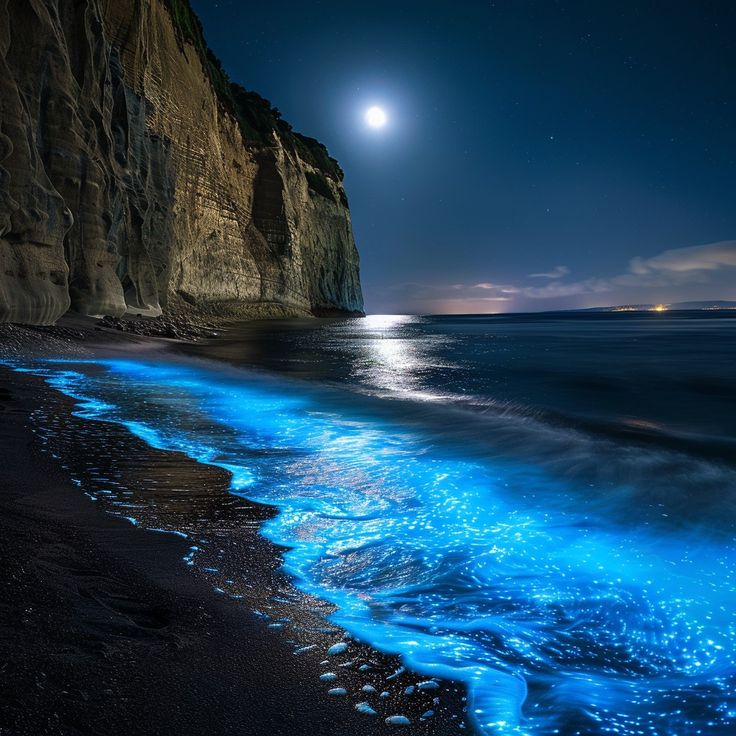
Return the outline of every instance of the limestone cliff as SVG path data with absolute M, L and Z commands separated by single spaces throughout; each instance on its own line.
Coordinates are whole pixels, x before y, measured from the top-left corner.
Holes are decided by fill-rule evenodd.
M 362 311 L 359 266 L 340 169 L 318 142 L 295 134 L 268 102 L 230 83 L 202 39 L 201 28 L 184 0 L 0 0 L 0 321 L 51 323 L 70 308 L 89 315 L 160 314 L 162 310 L 185 309 L 241 316 Z

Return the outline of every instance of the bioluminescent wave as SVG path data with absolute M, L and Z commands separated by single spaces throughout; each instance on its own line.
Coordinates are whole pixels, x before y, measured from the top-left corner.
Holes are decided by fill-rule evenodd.
M 110 360 L 74 363 L 50 362 L 28 368 L 77 401 L 81 416 L 121 424 L 155 448 L 181 452 L 201 462 L 222 467 L 232 474 L 231 492 L 279 509 L 276 517 L 264 526 L 264 535 L 286 548 L 284 566 L 303 590 L 336 605 L 333 621 L 378 650 L 401 655 L 408 667 L 426 676 L 456 680 L 468 686 L 469 711 L 478 730 L 485 734 L 687 734 L 736 732 L 736 608 L 734 604 L 736 558 L 732 537 L 705 543 L 677 530 L 640 525 L 632 505 L 629 522 L 587 509 L 582 493 L 530 463 L 492 462 L 442 447 L 413 427 L 320 401 L 319 395 L 270 382 L 246 373 L 235 374 L 190 364 Z

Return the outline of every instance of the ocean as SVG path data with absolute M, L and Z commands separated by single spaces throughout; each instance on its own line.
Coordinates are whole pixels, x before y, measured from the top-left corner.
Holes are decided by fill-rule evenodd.
M 144 528 L 178 533 L 192 542 L 184 563 L 213 573 L 218 592 L 247 599 L 247 572 L 227 547 L 250 517 L 232 503 L 253 502 L 275 510 L 257 523 L 260 534 L 283 549 L 283 573 L 311 600 L 328 604 L 327 623 L 377 651 L 398 656 L 422 690 L 439 690 L 443 682 L 459 682 L 467 691 L 466 719 L 479 734 L 673 735 L 736 734 L 736 312 L 700 312 L 565 314 L 418 317 L 378 315 L 363 319 L 250 323 L 227 330 L 218 338 L 173 354 L 144 352 L 72 361 L 68 359 L 16 364 L 76 401 L 75 414 L 91 426 L 121 426 L 158 452 L 179 454 L 229 473 L 230 497 L 193 506 L 195 487 L 163 500 L 150 483 L 162 470 L 147 468 L 148 481 L 130 492 L 107 457 L 105 474 L 91 460 L 77 480 L 89 497 Z M 38 433 L 57 454 L 81 441 L 58 417 L 40 414 Z M 380 697 L 354 694 L 368 715 L 413 720 L 415 715 L 382 711 Z M 303 631 L 297 647 L 321 647 L 325 641 Z M 325 659 L 343 654 L 343 639 L 331 644 Z M 106 452 L 100 443 L 87 456 Z M 287 623 L 270 617 L 268 627 Z

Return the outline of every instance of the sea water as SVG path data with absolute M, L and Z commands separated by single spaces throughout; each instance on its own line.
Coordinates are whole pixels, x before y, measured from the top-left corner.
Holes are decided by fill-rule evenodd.
M 719 314 L 662 315 L 559 315 L 494 318 L 370 317 L 364 320 L 243 326 L 197 352 L 241 367 L 191 358 L 112 357 L 85 361 L 52 360 L 17 367 L 40 374 L 52 386 L 75 399 L 80 417 L 122 425 L 153 448 L 181 453 L 230 473 L 232 494 L 273 507 L 278 513 L 262 527 L 262 534 L 286 549 L 283 566 L 301 590 L 336 606 L 331 621 L 378 650 L 400 656 L 425 690 L 449 679 L 467 687 L 469 718 L 483 734 L 736 734 L 736 568 L 735 321 Z

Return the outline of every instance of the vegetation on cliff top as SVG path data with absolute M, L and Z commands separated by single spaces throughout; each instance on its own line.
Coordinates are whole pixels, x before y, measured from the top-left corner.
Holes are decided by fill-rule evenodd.
M 191 43 L 196 50 L 221 104 L 237 118 L 244 141 L 271 145 L 273 132 L 277 132 L 285 146 L 296 152 L 301 159 L 336 181 L 342 181 L 343 173 L 337 161 L 330 156 L 325 146 L 317 140 L 295 132 L 289 123 L 282 119 L 280 111 L 264 98 L 231 81 L 218 58 L 207 45 L 201 23 L 189 4 L 189 0 L 164 0 L 173 22 L 177 34 L 182 41 Z M 322 182 L 320 187 L 314 190 L 321 194 L 334 198 L 327 182 Z

